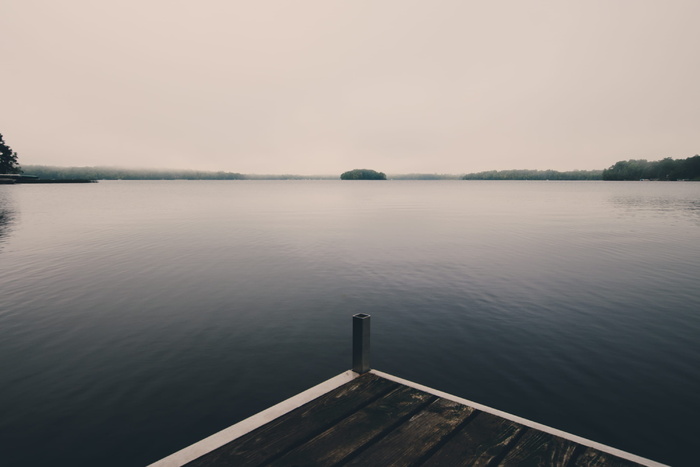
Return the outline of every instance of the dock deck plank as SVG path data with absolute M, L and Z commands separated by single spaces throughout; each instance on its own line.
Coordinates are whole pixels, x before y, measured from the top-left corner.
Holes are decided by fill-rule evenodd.
M 571 441 L 546 433 L 532 429 L 528 429 L 518 441 L 509 451 L 502 461 L 502 465 L 520 465 L 537 466 L 568 465 L 572 459 L 575 450 L 578 445 Z
M 377 400 L 298 448 L 271 464 L 272 466 L 303 465 L 326 466 L 335 465 L 377 438 L 394 429 L 397 425 L 436 398 L 408 387 L 401 387 L 396 390 Z
M 437 399 L 417 413 L 404 423 L 400 424 L 396 429 L 352 459 L 347 465 L 352 466 L 384 465 L 403 466 L 410 466 L 427 455 L 431 449 L 437 445 L 471 415 L 474 409 L 445 399 Z
M 216 465 L 255 466 L 264 463 L 304 441 L 330 428 L 368 403 L 399 387 L 399 384 L 368 374 L 369 378 L 358 378 L 281 417 L 246 435 L 187 464 L 190 467 L 199 467 Z
M 596 467 L 600 466 L 611 467 L 629 467 L 638 465 L 634 463 L 591 448 L 586 448 L 584 452 L 580 455 L 574 464 L 574 466 Z
M 506 418 L 496 411 L 476 404 L 481 410 L 470 406 L 464 400 L 420 386 L 409 387 L 412 383 L 386 375 L 367 373 L 217 448 L 186 464 L 191 467 L 232 466 L 414 466 L 434 467 L 445 466 L 529 465 L 536 466 L 602 466 L 627 467 L 635 465 L 658 465 L 649 461 L 514 417 Z M 645 463 L 640 464 L 628 459 L 639 459 Z M 573 438 L 568 439 L 551 433 Z
M 516 423 L 485 412 L 479 412 L 474 418 L 460 430 L 423 464 L 424 467 L 438 467 L 448 465 L 462 465 L 485 466 L 489 465 L 507 449 L 526 428 Z

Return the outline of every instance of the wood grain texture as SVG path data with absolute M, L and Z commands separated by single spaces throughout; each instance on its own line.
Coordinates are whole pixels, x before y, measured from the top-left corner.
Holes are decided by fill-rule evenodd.
M 465 404 L 435 395 L 368 373 L 338 388 L 187 464 L 191 467 L 218 466 L 264 466 L 276 467 L 299 466 L 315 467 L 336 466 L 422 466 L 426 467 L 457 466 L 551 466 L 630 467 L 638 464 L 486 412 L 481 412 Z
M 579 467 L 596 467 L 600 466 L 611 467 L 626 467 L 637 466 L 638 464 L 597 450 L 592 448 L 586 448 L 584 452 L 578 457 L 573 465 Z
M 505 453 L 512 442 L 525 428 L 521 425 L 488 413 L 481 412 L 460 430 L 422 465 L 426 467 L 436 467 L 452 465 L 459 466 L 485 466 L 492 462 L 498 457 Z
M 519 441 L 511 448 L 503 459 L 498 465 L 507 466 L 523 465 L 532 466 L 566 466 L 572 458 L 577 444 L 571 441 L 546 433 L 532 429 L 528 429 Z
M 259 465 L 327 429 L 379 396 L 400 386 L 399 385 L 371 374 L 366 374 L 314 400 L 230 443 L 223 446 L 187 464 L 190 467 L 218 465 L 252 466 Z
M 470 416 L 474 409 L 458 403 L 444 399 L 437 399 L 394 430 L 352 459 L 346 466 L 410 466 L 423 457 Z
M 329 466 L 341 461 L 376 438 L 393 429 L 395 425 L 416 411 L 435 397 L 404 386 L 399 388 L 356 412 L 338 424 L 274 462 L 272 466 L 306 465 L 321 466 Z

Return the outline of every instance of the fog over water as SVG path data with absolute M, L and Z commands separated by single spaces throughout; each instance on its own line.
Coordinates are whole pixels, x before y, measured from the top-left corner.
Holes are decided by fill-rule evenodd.
M 700 297 L 700 183 L 391 181 L 383 182 L 299 181 L 119 181 L 82 185 L 0 185 L 0 436 L 7 465 L 145 465 L 350 368 L 351 315 L 362 311 L 373 316 L 373 367 L 387 372 L 655 460 L 676 465 L 694 465 L 697 430 L 692 415 L 700 410 L 700 316 L 696 310 Z

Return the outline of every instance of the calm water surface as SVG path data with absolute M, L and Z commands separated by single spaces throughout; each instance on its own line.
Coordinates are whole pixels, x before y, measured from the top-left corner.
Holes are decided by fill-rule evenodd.
M 0 441 L 4 465 L 137 466 L 147 464 L 349 368 L 351 315 L 362 311 L 373 315 L 373 364 L 375 368 L 655 460 L 676 465 L 696 465 L 697 418 L 700 403 L 700 183 L 386 181 L 381 182 L 298 181 L 149 182 L 0 186 Z

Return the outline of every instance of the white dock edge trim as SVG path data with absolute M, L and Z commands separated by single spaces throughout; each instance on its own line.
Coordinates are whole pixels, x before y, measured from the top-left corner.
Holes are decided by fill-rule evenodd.
M 149 465 L 148 467 L 180 467 L 244 435 L 269 422 L 361 376 L 353 371 L 349 370 L 296 395 L 204 439 Z
M 432 394 L 441 398 L 453 401 L 515 422 L 577 443 L 586 446 L 593 448 L 606 453 L 650 467 L 669 467 L 669 466 L 590 440 L 553 428 L 526 419 L 450 394 L 398 377 L 376 370 L 370 370 L 370 372 L 380 377 Z

